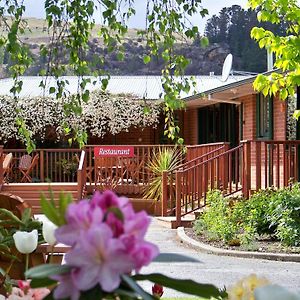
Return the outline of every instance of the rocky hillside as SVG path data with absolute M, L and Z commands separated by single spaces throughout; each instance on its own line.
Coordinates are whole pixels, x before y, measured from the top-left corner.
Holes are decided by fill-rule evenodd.
M 97 26 L 93 32 L 92 37 L 89 43 L 89 51 L 87 55 L 87 60 L 93 60 L 94 55 L 104 55 L 106 62 L 104 68 L 109 71 L 111 75 L 161 75 L 162 61 L 152 61 L 149 65 L 144 65 L 143 61 L 143 57 L 147 52 L 145 43 L 141 37 L 139 37 L 136 29 L 130 29 L 123 42 L 125 53 L 125 57 L 123 61 L 119 61 L 117 57 L 117 53 L 108 53 L 101 41 L 97 36 Z M 215 74 L 221 74 L 222 66 L 225 56 L 230 52 L 229 47 L 226 43 L 214 43 L 203 49 L 199 44 L 186 45 L 188 44 L 179 41 L 177 48 L 178 53 L 184 54 L 191 62 L 187 69 L 187 74 L 198 75 L 207 75 L 211 72 L 215 72 Z M 23 42 L 28 45 L 34 59 L 34 63 L 27 72 L 27 75 L 37 75 L 41 69 L 45 68 L 46 60 L 40 56 L 40 45 L 49 43 L 49 37 L 46 26 L 45 21 L 38 19 L 28 19 L 28 28 L 22 37 Z M 0 73 L 1 78 L 9 76 L 8 69 L 10 64 L 9 55 L 1 48 L 0 57 L 1 68 Z

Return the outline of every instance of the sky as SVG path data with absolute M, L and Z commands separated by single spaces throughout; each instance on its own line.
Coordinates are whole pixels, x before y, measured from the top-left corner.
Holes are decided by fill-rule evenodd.
M 229 7 L 235 4 L 242 6 L 244 8 L 246 8 L 247 0 L 202 0 L 203 7 L 209 9 L 209 15 L 211 16 L 218 13 L 223 7 Z M 136 28 L 143 29 L 145 26 L 145 6 L 146 0 L 135 0 L 136 15 L 132 17 L 128 25 L 132 28 Z M 28 17 L 45 18 L 44 7 L 44 0 L 26 0 L 24 1 L 26 8 L 26 16 Z M 206 22 L 208 18 L 203 19 L 200 17 L 194 16 L 192 20 L 193 24 L 198 26 L 201 32 L 203 32 Z M 95 17 L 97 20 L 97 15 Z

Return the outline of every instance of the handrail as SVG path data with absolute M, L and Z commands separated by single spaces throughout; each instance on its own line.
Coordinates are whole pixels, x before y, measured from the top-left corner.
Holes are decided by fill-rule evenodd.
M 83 196 L 84 191 L 86 184 L 86 151 L 82 149 L 81 154 L 79 164 L 77 172 L 77 179 L 78 185 L 77 190 L 78 192 L 77 197 L 79 201 Z
M 185 167 L 190 164 L 198 160 L 205 158 L 205 157 L 221 150 L 225 148 L 226 145 L 222 145 L 222 146 L 207 153 L 195 158 L 180 165 L 172 170 L 172 171 L 176 171 L 182 169 L 184 169 L 185 171 Z M 193 165 L 196 166 L 198 165 Z
M 190 148 L 194 148 L 207 147 L 212 146 L 223 145 L 230 144 L 227 142 L 214 142 L 216 143 L 211 143 L 196 145 L 189 145 L 186 147 Z
M 240 145 L 227 151 L 210 158 L 193 166 L 182 170 L 178 170 L 178 172 L 181 172 L 188 171 L 194 168 L 202 165 L 209 162 L 226 155 L 228 155 L 228 154 L 233 152 L 243 147 L 243 144 L 240 144 Z
M 200 209 L 206 205 L 206 195 L 207 191 L 216 188 L 222 189 L 224 195 L 228 195 L 242 191 L 242 192 L 246 198 L 248 196 L 251 185 L 251 156 L 250 141 L 242 141 L 238 146 L 218 154 L 217 150 L 222 150 L 222 146 L 214 151 L 211 151 L 214 155 L 202 161 L 196 159 L 196 162 L 192 165 L 187 164 L 188 167 L 176 170 L 175 175 L 175 184 L 172 194 L 175 194 L 175 201 L 172 200 L 175 205 L 176 224 L 180 227 L 182 215 L 183 216 L 196 210 Z

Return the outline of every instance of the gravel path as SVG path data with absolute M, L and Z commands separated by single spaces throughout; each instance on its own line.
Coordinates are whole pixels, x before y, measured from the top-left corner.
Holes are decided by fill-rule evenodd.
M 300 291 L 300 263 L 271 261 L 265 260 L 229 257 L 212 255 L 198 252 L 192 249 L 182 246 L 176 239 L 176 231 L 163 226 L 155 219 L 153 219 L 147 235 L 147 239 L 159 246 L 161 252 L 171 252 L 178 253 L 190 256 L 199 260 L 199 263 L 153 263 L 149 266 L 142 269 L 142 273 L 147 273 L 158 272 L 172 277 L 190 279 L 203 283 L 211 283 L 219 287 L 230 286 L 241 278 L 254 273 L 259 276 L 263 276 L 269 279 L 272 283 L 281 285 L 295 291 Z M 164 297 L 178 297 L 182 295 L 174 291 L 166 289 Z M 146 283 L 142 285 L 150 292 L 151 288 L 151 284 Z

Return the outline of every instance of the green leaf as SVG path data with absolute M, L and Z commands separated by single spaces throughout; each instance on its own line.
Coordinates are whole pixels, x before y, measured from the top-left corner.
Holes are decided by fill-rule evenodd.
M 298 120 L 300 116 L 300 110 L 295 110 L 294 114 L 293 112 L 293 117 L 297 119 Z
M 103 297 L 103 293 L 99 285 L 98 285 L 93 288 L 87 291 L 81 293 L 80 298 L 78 299 L 83 300 L 90 300 L 103 299 L 106 297 Z
M 35 278 L 31 280 L 30 285 L 33 288 L 48 287 L 53 285 L 57 283 L 57 282 L 58 281 L 47 278 Z
M 122 275 L 121 277 L 122 279 L 128 286 L 145 300 L 151 300 L 156 299 L 151 295 L 143 290 L 130 276 L 126 275 Z
M 22 216 L 22 221 L 23 223 L 27 223 L 31 218 L 31 209 L 29 208 L 27 208 L 23 211 Z
M 108 208 L 104 218 L 109 214 L 107 213 L 111 213 L 110 212 L 114 214 L 116 218 L 123 222 L 124 220 L 124 216 L 122 212 L 118 207 L 113 206 Z
M 143 59 L 144 63 L 144 64 L 148 64 L 151 60 L 151 57 L 147 55 L 146 56 L 145 55 Z
M 59 226 L 60 225 L 60 221 L 59 214 L 53 203 L 52 203 L 46 199 L 45 195 L 42 194 L 41 197 L 41 205 L 42 211 L 50 221 Z
M 209 39 L 207 37 L 203 37 L 200 39 L 200 43 L 201 47 L 207 47 L 209 44 Z
M 152 261 L 155 262 L 194 262 L 201 263 L 200 261 L 191 257 L 179 254 L 173 253 L 161 253 Z
M 16 216 L 10 211 L 6 209 L 2 208 L 0 208 L 0 213 L 1 219 L 3 219 L 7 218 L 7 219 L 12 221 L 18 224 L 23 225 L 23 222 Z
M 124 53 L 120 52 L 117 54 L 117 60 L 121 61 L 124 60 Z
M 45 265 L 40 265 L 32 268 L 28 270 L 25 274 L 28 278 L 39 278 L 41 279 L 46 278 L 53 275 L 68 273 L 69 272 L 71 268 L 70 267 L 66 265 L 52 264 L 43 264 Z
M 115 292 L 117 295 L 129 297 L 127 298 L 131 299 L 135 299 L 139 297 L 138 296 L 135 292 L 131 292 L 127 290 L 119 288 L 115 290 Z
M 50 95 L 51 94 L 55 93 L 56 90 L 55 87 L 50 87 L 49 90 Z
M 55 300 L 53 295 L 53 291 L 52 290 L 50 294 L 49 294 L 44 298 L 42 299 L 45 300 Z
M 204 284 L 198 283 L 192 280 L 186 280 L 171 278 L 161 274 L 153 273 L 154 274 L 141 275 L 137 275 L 133 276 L 133 279 L 140 281 L 148 280 L 154 283 L 160 284 L 161 285 L 181 292 L 187 294 L 194 295 L 199 297 L 208 298 L 214 297 L 216 298 L 224 296 L 223 292 L 221 293 L 218 288 L 213 285 L 209 284 Z
M 60 226 L 65 224 L 66 222 L 65 217 L 66 211 L 70 203 L 71 204 L 73 202 L 72 195 L 70 193 L 64 194 L 62 191 L 59 196 L 59 204 L 60 222 Z

